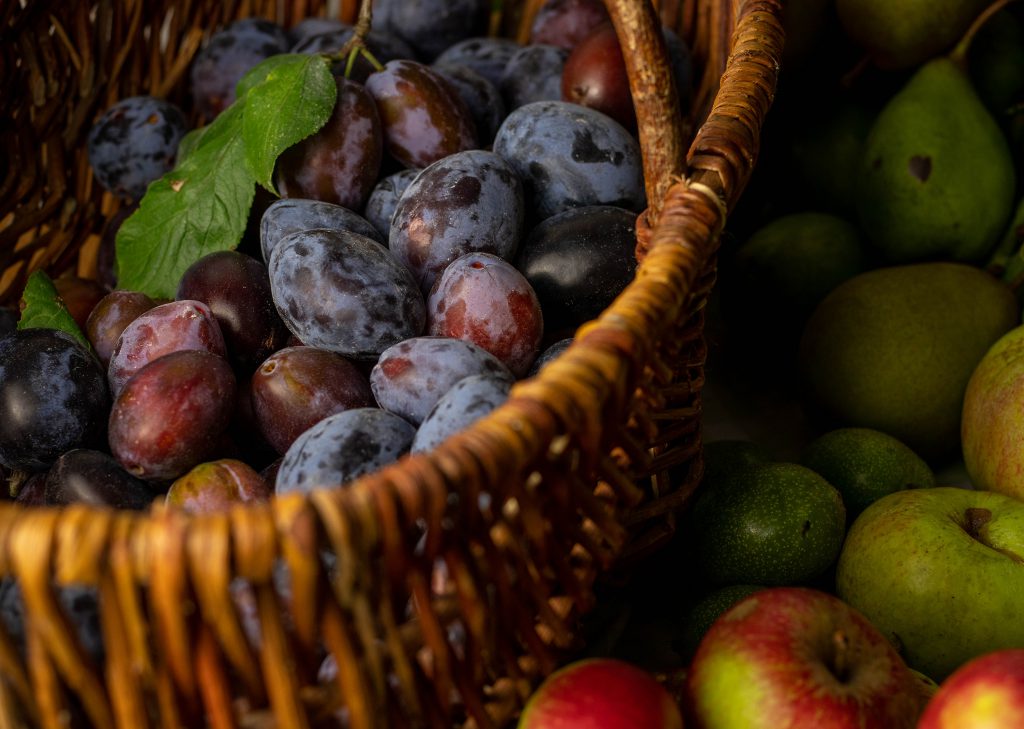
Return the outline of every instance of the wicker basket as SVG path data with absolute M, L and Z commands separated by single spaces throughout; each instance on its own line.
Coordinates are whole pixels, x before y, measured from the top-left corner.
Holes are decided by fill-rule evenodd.
M 429 455 L 412 457 L 354 484 L 207 517 L 191 517 L 156 506 L 144 515 L 76 506 L 55 510 L 0 506 L 0 574 L 16 577 L 27 617 L 24 655 L 0 625 L 0 728 L 39 726 L 56 729 L 77 716 L 97 727 L 336 727 L 341 705 L 352 729 L 380 726 L 504 726 L 515 716 L 537 681 L 580 645 L 579 618 L 593 605 L 595 579 L 664 543 L 701 476 L 700 399 L 704 363 L 703 306 L 714 279 L 717 238 L 754 165 L 762 122 L 772 100 L 782 48 L 779 0 L 679 0 L 654 7 L 640 0 L 607 0 L 624 48 L 640 126 L 649 209 L 638 221 L 639 268 L 633 283 L 601 317 L 579 329 L 574 344 L 539 375 L 516 386 L 508 403 Z M 93 117 L 120 97 L 149 92 L 183 102 L 182 79 L 195 52 L 213 29 L 239 16 L 262 15 L 287 25 L 325 9 L 323 0 L 97 0 L 91 3 L 18 0 L 0 4 L 0 62 L 3 169 L 0 197 L 0 301 L 14 302 L 30 270 L 92 272 L 99 235 L 118 204 L 93 182 L 82 143 Z M 68 583 L 98 586 L 106 661 L 96 667 L 61 609 L 55 589 Z M 702 74 L 693 114 L 680 115 L 657 28 L 658 14 L 688 40 Z M 248 640 L 231 589 L 240 577 L 251 585 L 260 638 L 257 646 Z M 494 28 L 523 28 L 540 2 L 506 3 L 506 14 Z M 316 680 L 324 648 L 337 659 L 337 678 Z M 288 567 L 287 598 L 274 584 L 281 565 Z M 342 18 L 355 16 L 354 2 L 342 2 Z M 168 40 L 163 46 L 148 41 L 157 32 Z

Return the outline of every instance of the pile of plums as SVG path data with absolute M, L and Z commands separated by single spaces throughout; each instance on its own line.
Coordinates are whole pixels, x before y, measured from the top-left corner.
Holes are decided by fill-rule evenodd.
M 341 485 L 413 452 L 427 451 L 502 403 L 516 380 L 531 375 L 568 345 L 576 328 L 602 312 L 634 276 L 635 219 L 646 204 L 636 126 L 618 42 L 600 0 L 549 0 L 537 15 L 530 44 L 485 35 L 489 0 L 377 0 L 366 45 L 378 65 L 360 56 L 346 78 L 344 59 L 336 58 L 337 102 L 324 128 L 281 154 L 273 177 L 280 199 L 258 190 L 248 231 L 236 250 L 213 253 L 194 262 L 181 279 L 173 302 L 116 287 L 112 233 L 103 239 L 96 282 L 63 275 L 54 284 L 90 344 L 54 329 L 14 329 L 15 315 L 0 322 L 0 460 L 21 503 L 56 505 L 82 502 L 119 508 L 144 508 L 157 498 L 198 513 L 281 493 Z M 94 121 L 87 148 L 97 181 L 132 209 L 150 182 L 173 168 L 188 117 L 210 120 L 232 103 L 237 79 L 260 61 L 280 53 L 339 53 L 354 31 L 336 20 L 309 19 L 288 30 L 263 19 L 246 19 L 215 32 L 191 64 L 191 117 L 164 100 L 136 96 L 115 104 Z M 691 76 L 686 45 L 669 30 L 664 31 L 682 98 L 686 99 Z M 6 596 L 0 593 L 0 613 L 11 622 Z

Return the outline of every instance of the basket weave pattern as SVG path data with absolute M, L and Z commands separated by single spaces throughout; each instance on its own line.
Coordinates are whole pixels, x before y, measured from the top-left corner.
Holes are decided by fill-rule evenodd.
M 637 109 L 650 209 L 638 220 L 637 278 L 602 316 L 580 329 L 572 346 L 538 376 L 517 384 L 508 403 L 431 454 L 416 456 L 352 484 L 196 518 L 157 506 L 144 515 L 76 506 L 56 510 L 0 505 L 0 573 L 18 579 L 27 617 L 24 655 L 0 624 L 0 727 L 61 727 L 69 712 L 84 714 L 95 727 L 301 727 L 337 725 L 336 710 L 344 705 L 349 726 L 502 726 L 515 715 L 533 686 L 579 643 L 578 620 L 593 604 L 595 578 L 663 543 L 700 479 L 700 394 L 704 366 L 703 305 L 714 282 L 717 238 L 754 165 L 761 125 L 772 100 L 782 43 L 779 0 L 664 3 L 660 12 L 683 30 L 705 70 L 696 107 L 710 110 L 684 121 L 670 86 L 654 8 L 636 0 L 607 0 L 624 49 Z M 29 271 L 42 267 L 57 273 L 84 260 L 115 205 L 92 181 L 82 141 L 95 114 L 120 97 L 147 92 L 179 99 L 189 60 L 212 29 L 238 16 L 263 15 L 286 25 L 323 9 L 324 2 L 99 1 L 94 3 L 3 3 L 0 79 L 17 94 L 2 97 L 1 141 L 8 166 L 0 183 L 0 269 L 7 270 L 0 299 L 16 297 Z M 55 587 L 84 583 L 98 587 L 106 662 L 96 667 L 60 607 Z M 317 681 L 324 646 L 338 663 L 335 680 Z M 248 617 L 235 600 L 241 580 L 251 600 Z M 245 619 L 257 619 L 259 640 L 250 640 Z M 688 129 L 698 129 L 687 152 Z

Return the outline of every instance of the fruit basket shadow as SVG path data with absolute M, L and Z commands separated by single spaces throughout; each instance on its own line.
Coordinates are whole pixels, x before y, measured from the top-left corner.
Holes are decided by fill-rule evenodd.
M 142 514 L 77 505 L 56 509 L 0 504 L 0 572 L 20 589 L 23 636 L 0 620 L 0 727 L 88 725 L 99 727 L 258 726 L 506 726 L 518 713 L 533 686 L 580 644 L 579 619 L 593 606 L 595 580 L 664 544 L 701 477 L 700 392 L 703 379 L 703 304 L 714 282 L 717 238 L 753 169 L 763 120 L 773 98 L 782 44 L 779 0 L 686 0 L 654 6 L 634 0 L 606 2 L 624 51 L 637 114 L 649 208 L 638 220 L 636 278 L 601 316 L 579 329 L 572 345 L 537 376 L 518 382 L 507 404 L 428 454 L 416 455 L 350 484 L 199 517 L 157 505 Z M 54 2 L 22 0 L 0 8 L 3 174 L 0 184 L 0 301 L 14 303 L 31 271 L 94 273 L 99 237 L 119 206 L 92 178 L 83 142 L 92 119 L 112 102 L 141 92 L 181 100 L 189 62 L 212 30 L 236 18 L 258 14 L 287 26 L 327 8 L 323 2 Z M 692 111 L 683 115 L 669 73 L 659 20 L 681 31 L 701 72 Z M 70 585 L 97 590 L 99 652 L 75 625 L 63 592 Z M 493 27 L 510 36 L 527 23 L 540 3 L 507 3 Z M 319 671 L 327 655 L 334 657 L 334 671 Z M 355 6 L 343 1 L 341 15 L 354 18 Z M 236 596 L 239 583 L 248 586 L 245 606 Z

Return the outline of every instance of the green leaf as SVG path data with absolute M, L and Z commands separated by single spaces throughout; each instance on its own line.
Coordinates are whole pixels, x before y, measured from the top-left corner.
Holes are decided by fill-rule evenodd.
M 40 269 L 29 275 L 21 300 L 22 311 L 17 325 L 17 329 L 42 328 L 57 329 L 73 336 L 87 348 L 91 349 L 89 342 L 69 312 L 49 276 Z
M 199 127 L 189 131 L 180 141 L 178 146 L 176 158 L 176 166 L 180 166 L 184 161 L 198 146 L 207 127 Z
M 245 96 L 246 110 L 243 122 L 243 133 L 246 162 L 251 173 L 258 183 L 275 194 L 272 178 L 278 156 L 288 148 L 321 129 L 332 113 L 337 95 L 337 84 L 330 70 L 330 61 L 323 55 L 292 54 L 276 57 L 281 59 L 270 68 L 259 83 L 249 86 Z
M 199 137 L 195 146 L 177 168 L 151 184 L 137 211 L 123 223 L 117 234 L 116 245 L 119 287 L 144 293 L 154 298 L 174 299 L 181 276 L 190 265 L 207 254 L 236 247 L 244 232 L 255 191 L 254 180 L 246 165 L 241 129 L 246 110 L 244 99 L 237 101 L 217 117 Z
M 278 54 L 269 57 L 251 69 L 237 82 L 235 92 L 237 100 L 244 97 L 252 88 L 261 84 L 266 80 L 270 72 L 282 65 L 291 65 L 297 57 L 305 57 L 305 54 Z

